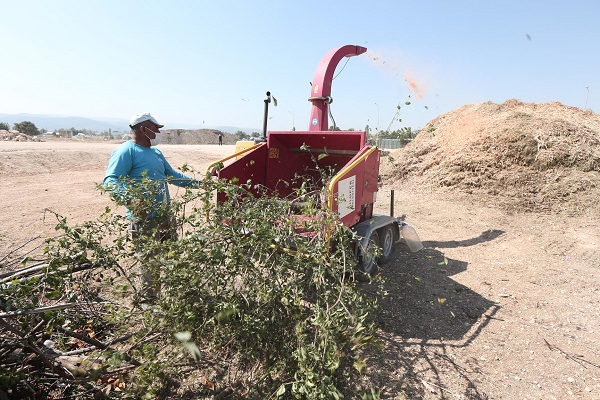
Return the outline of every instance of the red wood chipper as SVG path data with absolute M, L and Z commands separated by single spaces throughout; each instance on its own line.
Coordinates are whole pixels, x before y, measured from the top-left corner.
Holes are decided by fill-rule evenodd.
M 315 192 L 327 194 L 322 205 L 337 213 L 341 222 L 355 233 L 355 254 L 363 271 L 372 275 L 377 271 L 377 266 L 390 260 L 393 256 L 396 242 L 403 239 L 414 252 L 423 247 L 414 229 L 401 220 L 390 215 L 379 215 L 374 213 L 374 204 L 377 197 L 379 182 L 380 151 L 377 147 L 368 145 L 366 132 L 356 131 L 328 131 L 328 106 L 332 102 L 331 91 L 333 75 L 337 65 L 345 57 L 356 56 L 366 52 L 366 47 L 347 45 L 328 51 L 321 60 L 316 70 L 309 99 L 312 105 L 308 131 L 271 131 L 266 133 L 266 110 L 265 109 L 264 140 L 213 164 L 209 168 L 218 178 L 240 182 L 250 181 L 261 186 L 267 193 L 284 199 L 292 195 L 300 185 L 308 183 Z M 253 195 L 260 195 L 257 189 L 248 188 Z M 329 171 L 328 178 L 323 180 L 322 171 Z M 224 200 L 223 194 L 217 194 L 217 201 Z M 222 166 L 217 170 L 213 170 L 216 165 Z M 373 251 L 377 247 L 381 248 L 380 252 Z

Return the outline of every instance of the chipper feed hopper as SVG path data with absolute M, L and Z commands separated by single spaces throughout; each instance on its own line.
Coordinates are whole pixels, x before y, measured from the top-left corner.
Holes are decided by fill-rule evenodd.
M 354 131 L 328 131 L 328 107 L 331 102 L 331 85 L 335 69 L 341 59 L 359 55 L 367 51 L 365 47 L 346 45 L 329 51 L 321 60 L 315 73 L 309 100 L 312 104 L 309 126 L 307 131 L 269 131 L 266 140 L 213 164 L 223 166 L 215 173 L 220 179 L 233 180 L 242 183 L 250 181 L 255 185 L 260 185 L 269 194 L 285 199 L 291 197 L 303 185 L 316 193 L 326 194 L 322 205 L 337 213 L 342 223 L 357 233 L 356 255 L 361 267 L 366 273 L 375 274 L 378 263 L 383 264 L 392 258 L 396 241 L 404 239 L 414 252 L 422 246 L 413 228 L 393 216 L 373 214 L 378 190 L 380 151 L 377 147 L 366 144 L 366 132 Z M 382 250 L 376 258 L 373 249 L 378 245 Z M 222 201 L 224 194 L 218 193 L 216 201 Z M 256 189 L 249 188 L 254 195 L 261 195 Z M 322 171 L 328 171 L 324 180 Z

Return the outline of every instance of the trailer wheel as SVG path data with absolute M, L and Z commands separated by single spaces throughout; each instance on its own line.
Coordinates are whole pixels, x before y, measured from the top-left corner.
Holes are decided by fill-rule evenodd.
M 365 273 L 371 276 L 375 276 L 378 272 L 378 268 L 377 264 L 378 258 L 377 251 L 378 253 L 378 247 L 380 246 L 379 235 L 377 231 L 373 231 L 370 238 L 366 249 L 360 251 L 358 257 L 358 268 Z
M 395 245 L 396 237 L 394 230 L 393 223 L 379 229 L 380 235 L 381 257 L 380 255 L 379 262 L 380 264 L 384 264 L 390 261 L 393 257 L 395 249 Z

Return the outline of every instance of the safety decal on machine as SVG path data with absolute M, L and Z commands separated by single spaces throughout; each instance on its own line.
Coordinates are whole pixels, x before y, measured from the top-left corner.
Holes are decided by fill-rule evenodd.
M 356 177 L 355 175 L 348 178 L 339 181 L 338 186 L 338 212 L 340 215 L 340 217 L 344 217 L 354 211 L 356 207 Z
M 270 148 L 269 151 L 269 158 L 276 159 L 280 158 L 279 157 L 279 148 Z
M 314 118 L 312 121 L 312 125 L 315 126 L 319 123 L 318 122 L 317 118 Z
M 318 84 L 314 86 L 314 92 L 312 93 L 316 94 L 318 93 L 318 91 L 319 85 Z

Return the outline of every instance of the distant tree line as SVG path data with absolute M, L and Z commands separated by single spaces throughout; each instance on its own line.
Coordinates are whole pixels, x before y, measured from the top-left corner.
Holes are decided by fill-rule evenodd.
M 417 135 L 418 131 L 413 131 L 411 127 L 404 127 L 399 129 L 392 131 L 387 130 L 379 131 L 376 136 L 379 139 L 396 139 L 401 140 L 412 139 Z
M 369 139 L 394 139 L 403 140 L 412 139 L 417 136 L 418 130 L 414 130 L 410 127 L 405 127 L 395 130 L 379 130 L 375 133 L 373 133 L 368 124 L 365 128 Z M 253 132 L 249 134 L 239 129 L 235 134 L 237 140 L 243 140 L 259 138 L 262 134 L 258 132 Z M 330 126 L 328 131 L 340 131 L 343 130 L 336 126 Z M 354 127 L 346 130 L 349 131 L 355 131 Z
M 24 121 L 22 122 L 13 124 L 13 130 L 15 130 L 25 134 L 33 136 L 41 134 L 40 130 L 35 126 L 35 124 L 29 121 Z
M 250 134 L 240 130 L 239 130 L 235 132 L 235 137 L 236 135 L 237 140 L 241 140 L 254 139 L 261 137 L 261 133 L 257 132 L 253 132 Z

